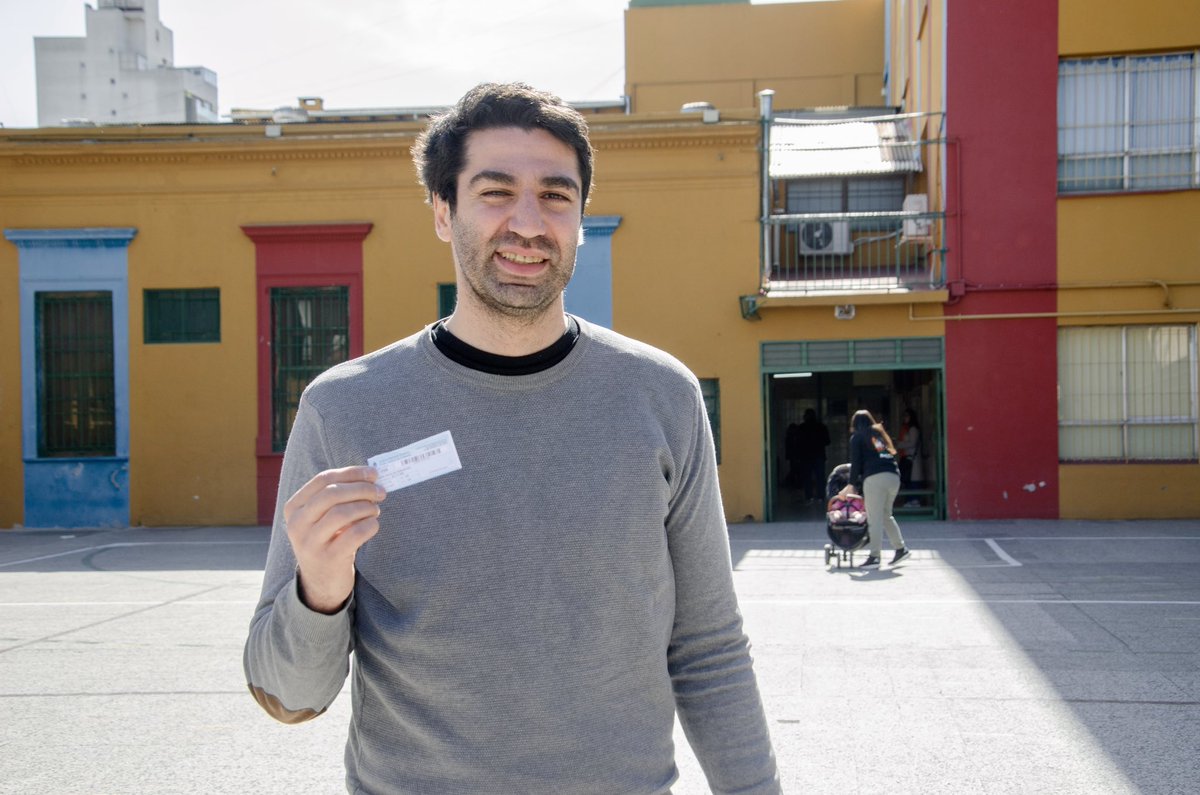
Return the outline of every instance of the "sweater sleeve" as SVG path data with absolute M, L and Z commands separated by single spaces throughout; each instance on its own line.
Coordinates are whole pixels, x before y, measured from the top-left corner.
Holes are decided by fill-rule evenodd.
M 354 603 L 353 596 L 340 612 L 329 616 L 310 610 L 299 598 L 296 563 L 286 532 L 282 509 L 286 500 L 315 474 L 331 466 L 319 414 L 307 400 L 302 398 L 284 457 L 271 536 L 260 599 L 251 622 L 243 659 L 248 686 L 255 699 L 271 716 L 285 723 L 299 723 L 323 713 L 340 691 L 348 673 Z
M 676 614 L 667 658 L 681 724 L 714 793 L 774 794 L 780 791 L 774 753 L 733 586 L 728 534 L 717 481 L 715 456 L 711 433 L 697 384 L 695 394 L 693 429 L 690 447 L 678 465 L 667 523 L 668 538 L 676 585 Z

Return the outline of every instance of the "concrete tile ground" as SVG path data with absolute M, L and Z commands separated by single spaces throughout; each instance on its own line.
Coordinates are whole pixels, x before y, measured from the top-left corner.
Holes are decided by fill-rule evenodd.
M 916 554 L 904 567 L 873 572 L 824 565 L 824 527 L 816 522 L 734 526 L 731 531 L 735 576 L 787 793 L 1196 793 L 1200 780 L 1200 522 L 1105 522 L 905 523 L 904 531 Z M 141 528 L 111 531 L 0 531 L 0 793 L 330 793 L 342 791 L 342 753 L 350 711 L 347 696 L 317 721 L 290 727 L 274 723 L 250 700 L 241 677 L 241 646 L 260 583 L 267 533 L 261 528 Z M 677 795 L 699 795 L 709 790 L 681 735 Z

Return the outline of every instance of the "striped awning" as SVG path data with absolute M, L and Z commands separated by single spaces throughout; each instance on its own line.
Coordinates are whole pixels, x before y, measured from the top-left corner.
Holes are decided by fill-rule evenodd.
M 806 121 L 779 118 L 770 124 L 770 143 L 769 176 L 773 179 L 891 174 L 921 172 L 920 143 L 913 141 L 909 119 L 882 120 Z

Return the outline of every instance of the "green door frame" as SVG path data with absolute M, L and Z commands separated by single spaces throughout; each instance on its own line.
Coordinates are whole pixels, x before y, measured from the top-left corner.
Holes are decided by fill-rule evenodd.
M 776 374 L 794 372 L 835 372 L 917 370 L 936 370 L 936 411 L 937 449 L 935 465 L 935 487 L 933 497 L 936 519 L 943 519 L 945 515 L 945 346 L 943 337 L 917 337 L 855 340 L 820 340 L 772 341 L 760 343 L 760 372 L 762 437 L 763 517 L 766 522 L 773 522 L 775 485 L 771 445 L 771 378 Z

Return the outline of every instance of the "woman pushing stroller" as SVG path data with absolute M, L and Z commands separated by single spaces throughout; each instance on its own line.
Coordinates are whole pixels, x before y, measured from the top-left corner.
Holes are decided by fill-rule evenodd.
M 870 555 L 859 568 L 879 567 L 882 554 L 882 530 L 886 532 L 895 552 L 890 565 L 895 566 L 908 558 L 911 554 L 905 545 L 899 526 L 893 515 L 893 505 L 900 487 L 900 478 L 895 445 L 885 430 L 867 410 L 859 410 L 852 416 L 850 448 L 851 468 L 849 482 L 840 494 L 860 493 L 864 499 L 870 532 Z

